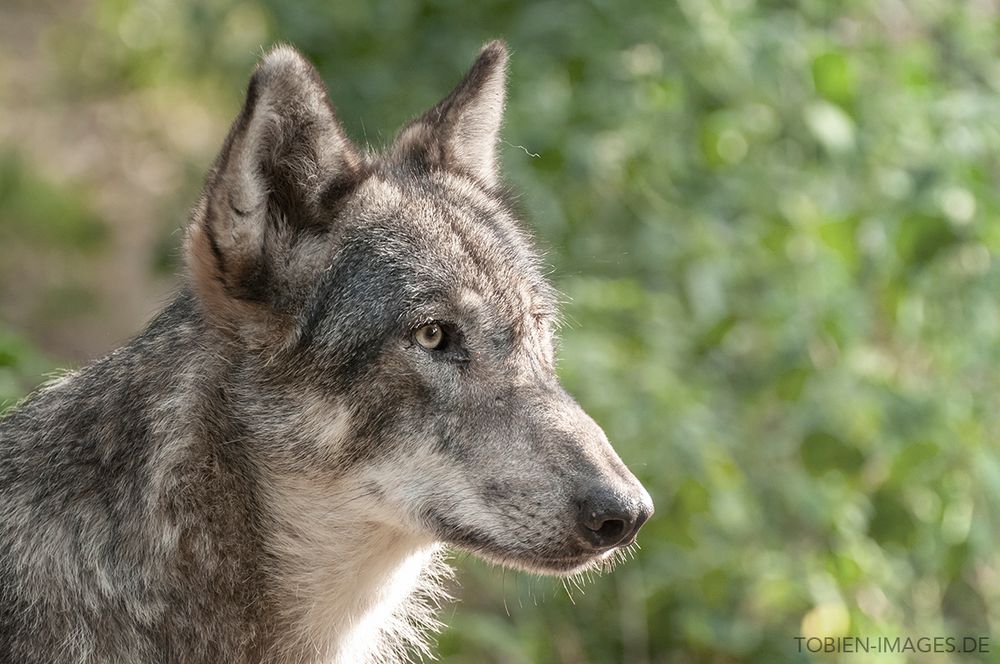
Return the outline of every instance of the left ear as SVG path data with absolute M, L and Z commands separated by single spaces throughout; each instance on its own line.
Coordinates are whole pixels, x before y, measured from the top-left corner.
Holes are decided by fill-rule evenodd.
M 503 41 L 492 41 L 483 47 L 478 57 L 463 79 L 451 93 L 429 111 L 403 128 L 392 147 L 390 158 L 430 169 L 439 168 L 455 171 L 474 177 L 487 186 L 494 186 L 497 181 L 496 146 L 503 117 L 508 51 Z

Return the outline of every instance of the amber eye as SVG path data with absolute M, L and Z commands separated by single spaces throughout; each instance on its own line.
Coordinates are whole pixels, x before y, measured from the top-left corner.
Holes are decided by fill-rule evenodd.
M 445 334 L 440 324 L 436 323 L 429 323 L 418 328 L 415 333 L 415 339 L 418 344 L 424 348 L 430 350 L 434 350 L 440 348 L 443 344 L 445 338 Z

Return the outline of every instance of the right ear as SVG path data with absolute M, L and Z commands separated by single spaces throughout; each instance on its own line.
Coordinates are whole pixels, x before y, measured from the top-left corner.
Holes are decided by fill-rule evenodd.
M 498 182 L 496 147 L 503 118 L 508 53 L 506 45 L 500 41 L 492 41 L 484 46 L 470 69 L 452 92 L 435 106 L 402 129 L 393 146 L 391 153 L 393 158 L 425 168 L 445 168 L 472 176 L 487 186 L 495 186 Z
M 187 233 L 186 256 L 193 285 L 206 316 L 221 328 L 245 337 L 280 331 L 304 296 L 308 278 L 321 268 L 320 239 L 327 231 L 338 204 L 361 180 L 365 161 L 341 128 L 316 69 L 299 53 L 286 45 L 271 50 L 259 63 L 251 79 L 243 108 L 233 125 L 208 178 Z

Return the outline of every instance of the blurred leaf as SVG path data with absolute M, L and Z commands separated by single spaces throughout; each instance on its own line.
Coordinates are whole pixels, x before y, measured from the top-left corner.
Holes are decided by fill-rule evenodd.
M 855 447 L 849 444 L 839 437 L 824 430 L 815 430 L 806 435 L 801 442 L 800 451 L 804 467 L 814 476 L 819 476 L 830 471 L 837 470 L 847 474 L 852 474 L 858 471 L 864 462 L 864 455 Z
M 839 104 L 845 104 L 853 98 L 855 87 L 855 75 L 846 55 L 842 52 L 831 51 L 819 55 L 812 61 L 812 71 L 814 83 L 818 92 L 828 99 Z
M 0 231 L 9 238 L 23 238 L 42 245 L 54 245 L 66 249 L 92 250 L 102 245 L 108 236 L 104 225 L 84 204 L 77 193 L 59 188 L 32 172 L 21 158 L 10 152 L 0 152 Z
M 873 513 L 869 523 L 868 531 L 870 536 L 882 546 L 895 545 L 906 547 L 911 546 L 916 536 L 916 525 L 909 511 L 896 493 L 889 489 L 883 489 L 876 492 L 871 498 Z

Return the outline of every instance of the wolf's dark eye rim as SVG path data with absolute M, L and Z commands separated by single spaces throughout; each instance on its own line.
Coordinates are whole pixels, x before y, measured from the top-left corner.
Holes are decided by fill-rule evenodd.
M 461 333 L 455 325 L 437 320 L 430 320 L 419 325 L 411 333 L 412 342 L 426 352 L 438 358 L 460 363 L 468 362 L 469 354 L 463 346 Z

